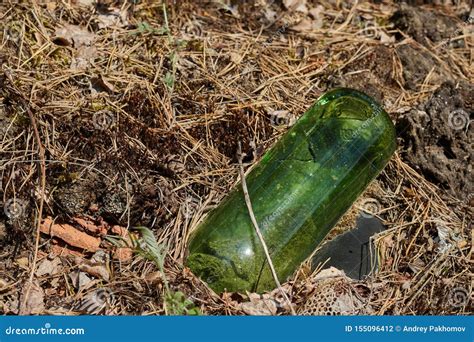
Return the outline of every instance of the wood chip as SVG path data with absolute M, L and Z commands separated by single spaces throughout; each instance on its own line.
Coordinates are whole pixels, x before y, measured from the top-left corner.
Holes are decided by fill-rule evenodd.
M 82 256 L 83 254 L 77 251 L 72 250 L 65 245 L 65 243 L 60 240 L 53 239 L 50 252 L 51 252 L 51 255 L 64 257 L 69 256 Z
M 68 244 L 75 247 L 94 252 L 98 250 L 101 240 L 78 230 L 72 226 L 67 224 L 55 224 L 52 219 L 49 217 L 43 221 L 40 228 L 42 233 L 48 234 L 53 237 L 57 237 L 64 241 Z
M 107 228 L 105 224 L 98 224 L 100 225 L 95 224 L 92 220 L 90 220 L 83 218 L 78 217 L 74 217 L 73 220 L 83 228 L 89 231 L 89 232 L 103 236 L 107 235 Z

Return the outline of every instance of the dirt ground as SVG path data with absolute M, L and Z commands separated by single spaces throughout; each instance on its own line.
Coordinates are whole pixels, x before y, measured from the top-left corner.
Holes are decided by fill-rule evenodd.
M 319 96 L 331 88 L 342 86 L 360 89 L 377 99 L 388 112 L 397 128 L 399 148 L 387 167 L 331 233 L 331 237 L 354 226 L 354 220 L 368 199 L 376 204 L 375 213 L 389 229 L 374 238 L 379 264 L 378 271 L 364 281 L 354 281 L 337 272 L 322 277 L 307 262 L 283 286 L 298 314 L 464 314 L 472 312 L 474 237 L 472 224 L 473 192 L 473 13 L 469 3 L 456 1 L 375 2 L 294 0 L 129 2 L 76 0 L 78 1 L 0 4 L 0 202 L 0 313 L 7 314 L 268 314 L 289 314 L 288 307 L 275 291 L 266 295 L 228 293 L 218 296 L 183 266 L 188 235 L 202 216 L 226 195 L 238 179 L 237 146 L 241 142 L 247 165 L 252 166 Z M 162 267 L 140 252 L 139 234 L 133 227 L 148 227 L 166 252 Z M 337 301 L 350 293 L 358 301 L 349 309 Z

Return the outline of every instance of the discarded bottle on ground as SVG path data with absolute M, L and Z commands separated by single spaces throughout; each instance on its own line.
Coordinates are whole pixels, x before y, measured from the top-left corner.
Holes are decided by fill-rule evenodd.
M 396 149 L 395 129 L 386 112 L 370 97 L 356 90 L 342 88 L 326 92 L 262 158 L 246 178 L 249 193 L 254 213 L 270 253 L 272 261 L 281 282 L 285 281 L 314 250 L 340 218 L 384 167 Z M 190 238 L 187 266 L 216 292 L 231 291 L 248 291 L 263 292 L 276 287 L 261 245 L 251 221 L 240 183 L 218 206 L 209 213 Z

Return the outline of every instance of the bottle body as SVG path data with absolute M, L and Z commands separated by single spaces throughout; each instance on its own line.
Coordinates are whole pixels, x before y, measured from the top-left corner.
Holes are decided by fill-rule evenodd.
M 323 95 L 263 157 L 247 176 L 246 181 L 254 213 L 268 248 L 280 281 L 285 281 L 311 253 L 372 180 L 384 167 L 396 148 L 395 133 L 393 125 L 385 111 L 366 95 L 352 89 L 335 89 Z M 260 292 L 273 289 L 275 284 L 259 240 L 250 219 L 240 183 L 201 223 L 191 237 L 189 245 L 189 256 L 186 263 L 188 267 L 218 293 L 225 291 L 249 291 Z

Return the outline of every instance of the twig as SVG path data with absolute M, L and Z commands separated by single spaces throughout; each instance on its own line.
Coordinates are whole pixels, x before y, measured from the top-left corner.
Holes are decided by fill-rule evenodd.
M 26 108 L 31 122 L 38 145 L 40 160 L 41 184 L 41 194 L 40 203 L 37 221 L 37 225 L 35 241 L 35 249 L 29 281 L 29 285 L 25 295 L 24 304 L 25 305 L 27 301 L 30 292 L 31 286 L 33 279 L 38 258 L 38 254 L 40 238 L 40 228 L 42 219 L 42 215 L 44 203 L 46 180 L 45 151 L 41 141 L 35 118 L 31 110 L 27 104 Z
M 296 313 L 289 298 L 286 293 L 283 289 L 279 280 L 272 261 L 266 244 L 263 236 L 260 230 L 252 208 L 252 206 L 246 183 L 242 159 L 241 145 L 239 141 L 238 146 L 238 158 L 240 174 L 241 182 L 245 200 L 249 213 L 252 223 L 255 229 L 262 246 L 274 280 L 279 290 L 289 306 L 292 315 L 296 315 Z
M 39 208 L 37 222 L 35 241 L 35 250 L 30 274 L 25 295 L 21 307 L 25 307 L 29 296 L 34 276 L 38 258 L 39 245 L 40 239 L 40 230 L 43 212 L 46 181 L 46 165 L 45 150 L 43 146 L 34 115 L 30 108 L 31 99 L 27 102 L 22 92 L 15 86 L 10 73 L 5 73 L 9 79 L 14 91 L 20 96 L 21 102 L 29 116 L 34 133 L 38 146 L 40 165 L 41 189 L 41 195 Z

